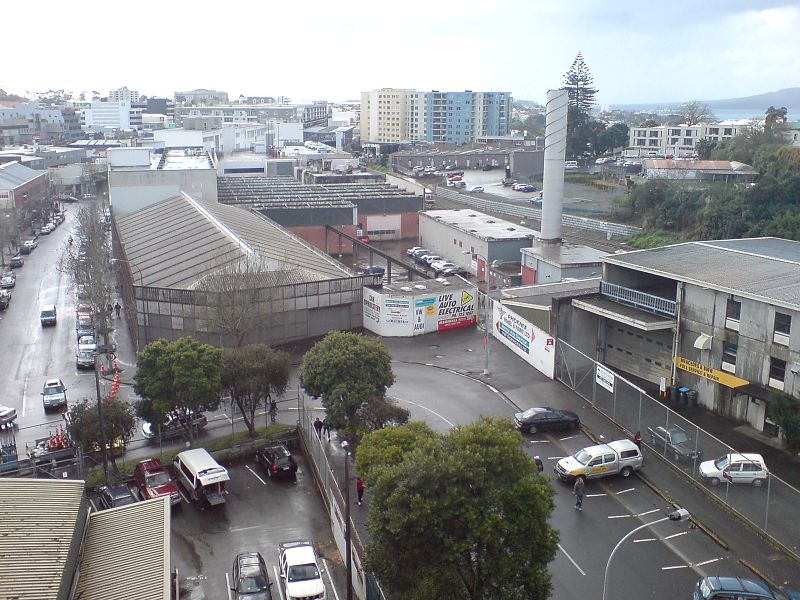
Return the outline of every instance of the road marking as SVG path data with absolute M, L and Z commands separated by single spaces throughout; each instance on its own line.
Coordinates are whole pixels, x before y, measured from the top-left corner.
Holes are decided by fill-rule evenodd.
M 654 513 L 659 512 L 659 509 L 654 509 L 649 511 L 648 511 L 634 515 L 638 517 L 639 517 L 648 515 Z
M 233 418 L 229 416 L 224 412 L 223 411 L 222 416 L 226 419 L 232 424 L 233 422 Z
M 416 403 L 399 397 L 393 396 L 394 399 L 409 404 L 413 405 L 419 408 L 427 411 L 438 417 L 446 423 L 451 427 L 455 427 L 455 424 L 450 421 L 435 411 L 431 409 Z
M 678 565 L 680 566 L 676 566 L 662 567 L 662 570 L 666 571 L 667 570 L 672 570 L 689 568 L 689 566 L 687 565 Z
M 724 559 L 721 557 L 698 563 L 692 566 L 698 567 L 713 563 Z
M 549 443 L 549 440 L 530 440 L 531 445 L 532 444 L 541 443 Z
M 633 543 L 637 543 L 648 542 L 658 541 L 657 538 L 646 538 L 642 539 L 637 539 L 633 540 Z
M 281 600 L 284 600 L 284 593 L 282 583 L 282 579 L 281 579 L 278 571 L 276 566 L 273 565 L 273 571 L 275 576 L 275 580 L 278 585 L 278 589 L 280 594 Z
M 679 533 L 673 534 L 662 539 L 667 540 L 684 535 L 688 535 L 688 531 L 684 531 Z
M 566 457 L 563 456 L 551 456 L 546 458 L 548 458 L 548 460 L 559 460 Z
M 568 437 L 562 438 L 560 438 L 559 441 L 564 441 L 572 439 L 576 437 L 577 436 L 573 435 Z
M 576 562 L 566 551 L 560 543 L 559 542 L 558 547 L 575 567 L 582 576 L 585 576 L 586 574 L 580 567 Z
M 616 491 L 616 495 L 618 495 L 626 493 L 633 491 L 635 491 L 635 488 L 630 488 L 628 489 L 617 492 Z
M 595 494 L 586 494 L 586 496 L 587 498 L 592 497 L 603 497 L 607 495 L 606 493 L 599 493 Z
M 28 383 L 28 377 L 26 377 L 24 382 L 23 395 L 22 417 L 25 417 L 26 411 L 26 403 L 27 397 L 26 395 Z
M 326 561 L 323 557 L 322 561 L 325 566 L 325 571 L 328 576 L 330 586 L 334 594 L 336 600 L 339 600 L 339 597 L 335 587 L 332 580 L 330 573 L 330 569 Z
M 228 600 L 231 600 L 231 584 L 228 573 L 226 570 L 225 574 L 226 584 L 226 588 L 228 596 Z
M 266 486 L 267 484 L 249 465 L 245 465 L 247 470 L 251 472 L 262 484 Z
M 235 532 L 251 530 L 256 529 L 263 529 L 264 525 L 255 525 L 257 526 L 253 526 L 234 528 L 228 530 L 231 532 Z
M 612 519 L 629 518 L 635 515 L 625 514 L 627 515 L 612 515 L 607 517 L 608 519 Z

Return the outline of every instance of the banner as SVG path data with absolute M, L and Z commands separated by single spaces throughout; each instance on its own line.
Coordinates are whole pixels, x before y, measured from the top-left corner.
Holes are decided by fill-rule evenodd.
M 555 339 L 500 302 L 494 301 L 492 331 L 494 336 L 527 362 L 551 379 L 554 377 L 555 354 Z

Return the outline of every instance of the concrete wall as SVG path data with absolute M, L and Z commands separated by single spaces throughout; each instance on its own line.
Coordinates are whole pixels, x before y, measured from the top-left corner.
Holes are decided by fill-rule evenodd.
M 217 202 L 217 182 L 216 171 L 212 169 L 176 170 L 154 171 L 149 169 L 140 171 L 109 171 L 109 200 L 116 216 L 124 215 L 167 198 L 178 195 L 182 191 L 188 193 L 196 200 L 210 202 Z
M 511 174 L 512 178 L 529 180 L 542 178 L 544 171 L 544 151 L 540 150 L 528 151 L 519 150 L 511 152 L 510 157 Z

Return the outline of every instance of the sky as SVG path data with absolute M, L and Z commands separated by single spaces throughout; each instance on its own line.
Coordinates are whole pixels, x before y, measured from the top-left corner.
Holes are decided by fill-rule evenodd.
M 451 91 L 508 91 L 517 99 L 544 102 L 547 89 L 558 88 L 579 50 L 593 75 L 600 105 L 722 99 L 752 95 L 800 85 L 800 0 L 671 0 L 667 2 L 621 2 L 581 0 L 349 0 L 338 2 L 318 0 L 139 1 L 135 2 L 39 0 L 34 3 L 3 3 L 3 61 L 0 70 L 0 88 L 17 93 L 55 89 L 102 92 L 126 86 L 148 96 L 172 96 L 175 91 L 205 88 L 227 91 L 232 96 L 287 96 L 294 101 L 359 99 L 361 91 L 385 87 Z

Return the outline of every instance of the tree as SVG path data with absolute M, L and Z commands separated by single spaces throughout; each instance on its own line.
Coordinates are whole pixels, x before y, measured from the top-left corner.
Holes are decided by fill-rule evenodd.
M 718 142 L 710 140 L 701 137 L 695 145 L 695 150 L 697 153 L 699 158 L 703 160 L 709 160 L 714 150 L 715 150 Z
M 786 107 L 777 108 L 770 106 L 766 111 L 765 124 L 765 128 L 771 129 L 781 124 L 785 124 L 787 121 L 787 114 L 788 112 Z
M 800 449 L 800 400 L 779 392 L 772 392 L 767 406 L 767 410 L 769 415 L 781 429 L 785 437 L 787 446 L 791 450 L 796 451 Z
M 27 101 L 28 99 L 22 96 L 21 96 L 7 92 L 3 89 L 0 89 L 0 101 L 12 101 L 10 102 L 19 101 Z
M 597 89 L 591 87 L 593 83 L 593 79 L 590 72 L 583 59 L 581 52 L 578 52 L 570 68 L 564 76 L 564 86 L 560 89 L 566 89 L 569 93 L 569 106 L 576 108 L 579 111 L 585 113 L 589 111 L 595 103 L 595 97 L 598 91 Z
M 678 112 L 680 116 L 686 125 L 691 126 L 695 125 L 713 118 L 713 114 L 707 104 L 694 100 L 681 105 Z
M 223 368 L 221 374 L 221 387 L 229 393 L 232 400 L 238 407 L 251 437 L 256 437 L 255 424 L 255 412 L 261 406 L 267 407 L 267 399 L 273 394 L 283 394 L 289 382 L 289 355 L 285 352 L 275 350 L 263 344 L 254 344 L 242 347 L 223 349 Z
M 386 391 L 394 382 L 390 355 L 380 339 L 349 332 L 330 332 L 305 354 L 300 369 L 301 384 L 310 395 L 321 398 L 328 420 L 333 428 L 344 429 L 353 444 L 357 441 L 359 431 L 365 427 L 364 412 L 371 403 L 386 401 Z
M 123 400 L 117 397 L 108 397 L 102 399 L 103 420 L 105 437 L 101 432 L 97 402 L 89 399 L 84 399 L 71 407 L 68 411 L 66 419 L 68 432 L 71 440 L 85 452 L 94 452 L 103 447 L 103 442 L 109 443 L 119 438 L 126 442 L 131 439 L 136 428 L 136 419 L 133 407 Z M 109 453 L 114 471 L 119 472 L 112 453 Z
M 391 468 L 402 463 L 410 452 L 426 443 L 436 441 L 439 435 L 423 422 L 415 421 L 400 427 L 393 427 L 381 429 L 368 434 L 358 449 L 356 456 L 356 464 L 358 472 L 365 481 L 376 481 L 378 472 L 383 468 Z
M 134 390 L 142 399 L 136 403 L 137 416 L 156 425 L 164 423 L 168 412 L 175 412 L 181 415 L 191 446 L 194 440 L 194 428 L 190 426 L 190 414 L 218 408 L 220 401 L 221 375 L 223 367 L 222 350 L 206 344 L 201 344 L 189 336 L 171 342 L 163 339 L 148 344 L 137 356 L 137 369 L 134 379 Z
M 644 120 L 640 123 L 639 127 L 646 128 L 650 128 L 659 126 L 658 122 L 654 119 L 653 118 L 649 118 Z
M 358 451 L 370 457 L 369 466 L 363 475 L 371 493 L 367 564 L 388 588 L 402 593 L 405 598 L 444 598 L 478 600 L 493 598 L 534 600 L 547 598 L 551 589 L 548 564 L 555 554 L 559 535 L 547 523 L 553 509 L 552 488 L 544 478 L 538 476 L 535 466 L 522 449 L 522 438 L 509 420 L 483 418 L 477 422 L 456 428 L 446 435 L 438 435 L 420 430 L 403 439 L 399 431 L 373 433 L 365 437 Z

